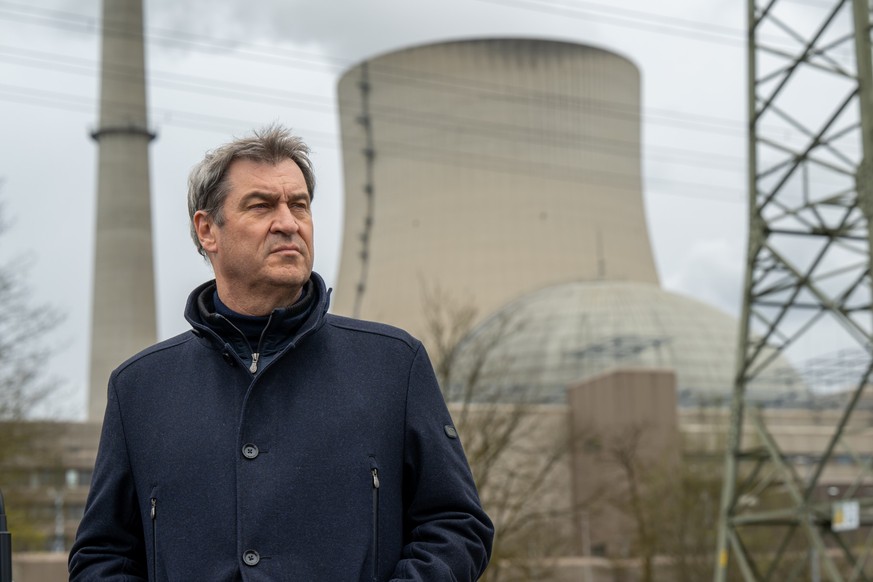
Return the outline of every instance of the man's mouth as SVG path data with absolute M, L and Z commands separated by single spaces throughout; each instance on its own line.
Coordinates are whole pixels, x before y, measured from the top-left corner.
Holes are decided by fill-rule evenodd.
M 299 248 L 295 245 L 285 245 L 274 248 L 272 251 L 271 249 L 271 254 L 293 254 L 291 253 L 301 254 Z

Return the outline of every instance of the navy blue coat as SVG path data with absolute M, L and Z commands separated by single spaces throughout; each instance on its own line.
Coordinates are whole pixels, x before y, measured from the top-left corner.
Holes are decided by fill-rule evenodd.
M 204 285 L 193 292 L 185 312 L 194 329 L 151 347 L 122 364 L 111 375 L 102 436 L 87 505 L 70 558 L 70 581 L 172 581 L 176 582 L 413 580 L 420 581 L 473 581 L 484 572 L 494 531 L 480 504 L 470 471 L 422 344 L 397 328 L 327 314 L 327 294 L 319 277 L 313 273 L 317 304 L 290 344 L 252 375 L 244 361 L 201 320 L 195 302 Z

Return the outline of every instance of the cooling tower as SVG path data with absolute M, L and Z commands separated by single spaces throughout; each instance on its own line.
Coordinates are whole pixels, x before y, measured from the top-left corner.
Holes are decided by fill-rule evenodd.
M 561 282 L 602 279 L 657 283 L 641 197 L 640 121 L 640 75 L 635 65 L 621 56 L 596 48 L 571 43 L 524 39 L 494 39 L 450 42 L 411 48 L 374 58 L 347 71 L 338 83 L 345 190 L 344 234 L 334 307 L 336 313 L 389 322 L 425 336 L 423 294 L 437 292 L 457 303 L 476 307 L 478 320 L 523 294 Z

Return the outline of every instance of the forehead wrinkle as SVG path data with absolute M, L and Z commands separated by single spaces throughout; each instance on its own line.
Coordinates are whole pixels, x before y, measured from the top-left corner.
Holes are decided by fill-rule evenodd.
M 249 189 L 241 194 L 239 199 L 241 202 L 248 199 L 253 195 L 260 195 L 264 198 L 274 199 L 279 198 L 295 199 L 304 197 L 311 200 L 311 193 L 303 175 L 298 185 L 296 175 L 287 175 L 283 172 L 278 175 L 269 173 L 269 170 L 281 170 L 282 162 L 272 164 L 243 158 L 234 161 L 229 168 L 227 176 L 227 182 L 231 191 L 242 189 Z M 299 167 L 294 161 L 285 159 L 299 171 Z M 261 169 L 268 169 L 267 176 L 261 173 Z

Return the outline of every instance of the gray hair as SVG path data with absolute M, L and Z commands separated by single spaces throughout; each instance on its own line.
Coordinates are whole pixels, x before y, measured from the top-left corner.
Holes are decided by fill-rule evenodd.
M 309 158 L 310 148 L 298 137 L 292 134 L 290 130 L 279 124 L 274 124 L 255 131 L 249 136 L 235 139 L 208 152 L 202 161 L 193 167 L 190 173 L 188 183 L 188 207 L 191 235 L 200 255 L 207 256 L 198 238 L 193 221 L 194 214 L 201 210 L 210 216 L 218 227 L 224 224 L 223 205 L 229 191 L 229 184 L 226 178 L 227 172 L 232 162 L 238 159 L 245 159 L 264 163 L 277 164 L 288 159 L 295 162 L 303 174 L 311 200 L 314 196 L 315 182 L 313 167 Z

